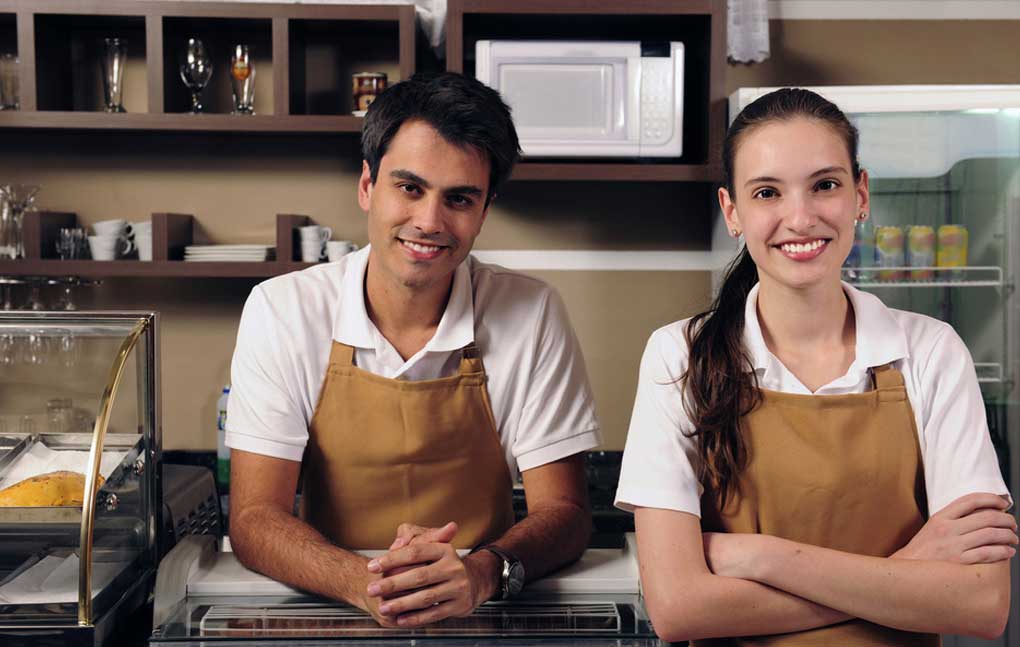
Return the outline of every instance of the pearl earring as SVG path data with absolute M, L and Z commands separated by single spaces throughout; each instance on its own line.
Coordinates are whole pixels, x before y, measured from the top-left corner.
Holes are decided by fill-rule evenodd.
M 862 222 L 868 218 L 868 216 L 867 212 L 861 212 L 861 213 L 858 218 Z
M 730 232 L 733 237 L 737 237 L 740 235 L 740 231 L 735 228 L 730 230 Z

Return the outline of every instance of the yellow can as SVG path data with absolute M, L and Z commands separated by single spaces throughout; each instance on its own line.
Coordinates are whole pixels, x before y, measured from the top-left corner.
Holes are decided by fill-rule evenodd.
M 937 243 L 936 266 L 942 268 L 963 267 L 967 266 L 968 246 L 969 233 L 965 226 L 957 225 L 943 225 L 938 228 L 937 235 Z M 958 279 L 962 277 L 962 273 L 951 273 L 951 278 Z

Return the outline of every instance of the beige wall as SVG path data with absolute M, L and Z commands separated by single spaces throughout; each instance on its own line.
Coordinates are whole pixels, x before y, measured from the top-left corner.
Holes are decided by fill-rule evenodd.
M 85 223 L 117 216 L 142 221 L 154 210 L 193 213 L 199 221 L 198 242 L 272 242 L 275 213 L 303 213 L 333 227 L 337 236 L 365 243 L 364 217 L 356 206 L 357 145 L 356 136 L 310 137 L 32 133 L 2 133 L 0 179 L 42 184 L 41 202 L 44 207 L 78 212 Z M 1020 22 L 887 22 L 792 21 L 772 24 L 773 59 L 760 66 L 731 66 L 727 86 L 790 84 L 940 83 L 1020 83 L 1016 43 L 1020 43 Z M 709 192 L 692 185 L 657 183 L 532 183 L 512 183 L 495 205 L 477 246 L 484 249 L 708 249 L 709 224 L 702 214 Z M 253 280 L 118 279 L 82 295 L 83 305 L 105 308 L 156 309 L 163 313 L 164 446 L 169 449 L 207 449 L 215 446 L 215 405 L 220 386 L 227 381 L 237 319 Z M 701 272 L 557 272 L 535 272 L 562 292 L 585 353 L 605 431 L 605 448 L 622 449 L 634 391 L 639 358 L 649 332 L 665 323 L 692 314 L 708 302 L 709 277 Z

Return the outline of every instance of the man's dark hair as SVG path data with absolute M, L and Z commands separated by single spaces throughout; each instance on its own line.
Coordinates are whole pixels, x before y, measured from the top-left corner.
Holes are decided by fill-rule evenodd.
M 519 140 L 508 108 L 497 91 L 476 80 L 456 73 L 420 73 L 385 90 L 369 105 L 361 137 L 362 154 L 369 167 L 373 184 L 377 181 L 380 164 L 390 142 L 405 122 L 419 119 L 427 123 L 451 144 L 476 148 L 488 158 L 490 165 L 489 183 L 486 206 L 509 176 L 520 154 Z

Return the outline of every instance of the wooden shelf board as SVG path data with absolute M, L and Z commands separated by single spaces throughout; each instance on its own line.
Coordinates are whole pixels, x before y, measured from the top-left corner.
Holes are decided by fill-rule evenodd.
M 332 132 L 361 133 L 363 118 L 350 115 L 262 115 L 247 116 L 224 114 L 178 114 L 128 113 L 112 114 L 101 112 L 55 111 L 2 111 L 0 115 L 0 128 L 76 129 L 85 130 L 134 130 L 167 131 L 314 133 Z
M 522 181 L 638 181 L 695 182 L 715 183 L 722 181 L 722 170 L 718 165 L 702 164 L 655 164 L 618 162 L 614 163 L 594 162 L 521 162 L 514 168 L 512 179 Z
M 0 260 L 0 276 L 74 276 L 90 278 L 139 277 L 224 278 L 266 278 L 310 267 L 308 263 L 271 261 L 263 262 L 205 262 L 159 261 L 146 262 L 132 260 L 98 261 L 87 260 L 73 261 L 52 259 L 26 260 Z
M 708 14 L 713 12 L 714 4 L 722 0 L 687 0 L 680 2 L 673 0 L 630 0 L 626 2 L 594 2 L 590 0 L 562 0 L 552 3 L 547 0 L 460 0 L 458 9 L 466 13 L 521 14 L 584 14 L 593 15 L 630 14 Z

